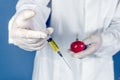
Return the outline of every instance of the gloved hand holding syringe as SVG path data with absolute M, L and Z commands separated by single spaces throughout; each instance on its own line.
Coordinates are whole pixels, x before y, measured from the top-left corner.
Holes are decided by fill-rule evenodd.
M 17 17 L 13 18 L 14 20 L 13 24 L 14 25 L 10 26 L 9 31 L 9 37 L 11 37 L 10 43 L 11 43 L 25 50 L 30 51 L 39 50 L 46 45 L 47 41 L 48 41 L 48 42 L 54 51 L 58 53 L 63 59 L 68 66 L 70 68 L 68 64 L 65 60 L 59 49 L 59 48 L 55 42 L 55 41 L 52 40 L 52 38 L 49 38 L 50 36 L 53 32 L 53 28 L 50 27 L 50 28 L 45 29 L 45 28 L 38 31 L 31 29 L 31 27 L 29 27 L 34 25 L 32 20 L 33 18 L 34 16 L 35 18 L 36 13 L 34 11 L 30 10 L 26 10 L 24 11 L 20 13 L 19 13 Z

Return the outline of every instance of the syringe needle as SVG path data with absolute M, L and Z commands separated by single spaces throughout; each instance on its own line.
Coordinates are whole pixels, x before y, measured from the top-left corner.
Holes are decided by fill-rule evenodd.
M 62 57 L 64 61 L 69 68 L 71 70 L 72 70 L 68 63 L 67 62 L 64 57 Z
M 71 70 L 72 70 L 68 63 L 63 56 L 59 50 L 58 53 L 65 63 L 69 68 Z

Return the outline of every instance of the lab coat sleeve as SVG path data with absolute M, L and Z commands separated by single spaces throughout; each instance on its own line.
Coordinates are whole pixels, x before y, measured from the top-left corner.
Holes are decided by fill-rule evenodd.
M 101 47 L 96 54 L 96 55 L 101 56 L 106 56 L 104 55 L 111 56 L 112 56 L 120 50 L 120 4 L 118 4 L 118 6 L 116 10 L 110 25 L 109 26 L 106 30 L 105 29 L 101 35 L 102 37 L 102 46 Z
M 12 26 L 13 28 L 13 25 L 12 25 L 14 21 L 14 20 L 18 14 L 22 11 L 27 9 L 35 11 L 36 15 L 35 16 L 32 20 L 33 20 L 33 25 L 35 26 L 32 26 L 32 29 L 36 30 L 40 30 L 41 29 L 46 28 L 46 22 L 49 16 L 50 12 L 51 11 L 49 6 L 48 5 L 50 2 L 50 0 L 19 0 L 17 3 L 16 8 L 16 12 L 12 18 L 10 20 L 8 26 L 8 28 L 9 32 Z M 13 41 L 11 37 L 10 38 L 10 33 L 9 36 L 8 40 L 9 38 L 8 42 L 10 43 L 13 43 Z

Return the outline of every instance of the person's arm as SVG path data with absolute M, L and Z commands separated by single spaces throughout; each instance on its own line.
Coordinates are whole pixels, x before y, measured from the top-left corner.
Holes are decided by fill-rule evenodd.
M 13 16 L 9 22 L 9 43 L 12 44 L 13 44 L 25 50 L 30 51 L 40 50 L 42 48 L 47 44 L 47 39 L 49 36 L 53 31 L 53 29 L 49 27 L 50 28 L 46 28 L 46 23 L 50 14 L 50 7 L 48 7 L 49 1 L 50 0 L 19 0 L 16 7 L 16 12 L 14 16 Z
M 120 5 L 118 2 L 118 6 L 117 4 L 116 10 L 114 14 L 113 19 L 112 19 L 110 24 L 108 28 L 106 29 L 101 33 L 97 32 L 99 33 L 94 33 L 89 36 L 84 40 L 83 41 L 86 45 L 87 46 L 86 49 L 80 52 L 79 52 L 76 54 L 73 52 L 69 50 L 68 52 L 72 54 L 69 54 L 76 58 L 80 58 L 80 59 L 91 56 L 92 55 L 96 56 L 96 57 L 111 56 L 112 56 L 120 50 Z
M 120 4 L 118 4 L 115 14 L 111 22 L 111 23 L 107 29 L 105 30 L 104 31 L 101 35 L 102 37 L 102 44 L 100 48 L 97 52 L 98 53 L 94 53 L 99 56 L 109 55 L 107 56 L 112 56 L 120 50 Z M 112 53 L 114 54 L 109 54 Z

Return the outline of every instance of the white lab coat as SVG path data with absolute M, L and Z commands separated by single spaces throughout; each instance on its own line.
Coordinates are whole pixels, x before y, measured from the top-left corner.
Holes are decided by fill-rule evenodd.
M 71 66 L 72 70 L 70 70 L 64 62 L 59 56 L 59 55 L 52 51 L 52 50 L 48 45 L 42 49 L 38 51 L 37 52 L 35 58 L 33 74 L 33 79 L 31 80 L 114 80 L 113 61 L 112 56 L 117 52 L 120 50 L 120 9 L 119 0 L 50 0 L 19 0 L 18 4 L 17 5 L 17 11 L 13 18 L 11 20 L 9 25 L 11 25 L 13 21 L 15 16 L 17 16 L 18 12 L 19 12 L 25 9 L 31 9 L 35 10 L 37 14 L 35 18 L 33 19 L 35 27 L 32 29 L 37 30 L 39 30 L 46 27 L 46 20 L 47 22 L 49 15 L 50 17 L 50 22 L 49 26 L 52 26 L 55 30 L 52 36 L 52 37 L 57 43 L 60 47 L 62 53 L 69 64 Z M 101 33 L 103 41 L 102 46 L 94 53 L 83 59 L 77 59 L 69 56 L 66 50 L 70 48 L 70 46 L 71 42 L 75 41 L 76 35 L 77 34 L 79 34 L 79 39 L 82 40 L 84 39 L 91 34 L 96 32 L 97 33 Z M 9 42 L 12 43 L 12 40 L 10 36 L 9 38 Z

